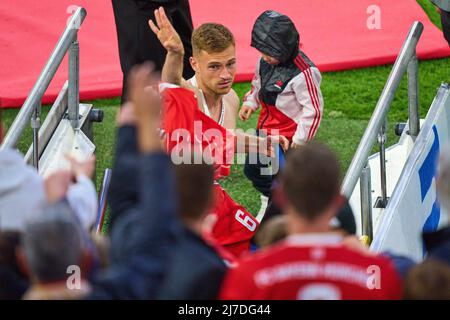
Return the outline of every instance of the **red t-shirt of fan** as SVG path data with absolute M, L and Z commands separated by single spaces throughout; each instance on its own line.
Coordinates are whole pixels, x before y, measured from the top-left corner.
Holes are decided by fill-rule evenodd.
M 396 271 L 387 258 L 374 255 L 368 255 L 343 246 L 339 236 L 331 234 L 321 235 L 293 235 L 281 243 L 271 248 L 257 253 L 242 260 L 237 268 L 230 270 L 226 275 L 220 295 L 221 299 L 232 300 L 345 300 L 370 299 L 402 299 L 402 286 L 401 281 Z

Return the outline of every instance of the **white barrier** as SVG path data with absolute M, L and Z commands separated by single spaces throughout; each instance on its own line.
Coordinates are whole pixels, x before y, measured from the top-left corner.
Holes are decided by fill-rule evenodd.
M 401 175 L 386 209 L 385 209 L 377 232 L 374 236 L 371 249 L 377 251 L 386 251 L 407 256 L 417 261 L 422 260 L 425 253 L 422 242 L 421 232 L 435 230 L 440 226 L 448 223 L 448 214 L 442 211 L 436 198 L 435 177 L 437 161 L 442 147 L 450 144 L 450 86 L 442 84 L 439 89 L 426 117 L 418 137 L 402 171 Z

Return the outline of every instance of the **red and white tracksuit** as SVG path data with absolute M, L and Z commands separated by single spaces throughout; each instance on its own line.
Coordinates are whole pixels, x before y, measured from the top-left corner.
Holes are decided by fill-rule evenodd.
M 248 106 L 255 110 L 262 106 L 257 129 L 265 129 L 269 135 L 272 130 L 278 130 L 280 134 L 297 144 L 308 141 L 314 138 L 321 121 L 324 103 L 320 88 L 321 78 L 320 72 L 308 58 L 299 50 L 298 55 L 290 61 L 276 66 L 269 65 L 261 59 L 258 63 L 252 83 L 251 91 L 246 94 L 242 105 Z

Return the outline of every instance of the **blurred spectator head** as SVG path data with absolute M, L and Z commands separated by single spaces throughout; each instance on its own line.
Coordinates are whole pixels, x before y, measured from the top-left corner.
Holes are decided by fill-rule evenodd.
M 262 224 L 260 228 L 255 236 L 255 242 L 260 248 L 265 248 L 282 240 L 287 237 L 286 216 L 282 215 L 279 215 L 269 219 L 266 223 Z
M 27 221 L 23 237 L 23 253 L 22 257 L 23 263 L 30 274 L 31 278 L 34 282 L 42 283 L 55 282 L 65 280 L 68 276 L 68 266 L 78 266 L 82 268 L 83 263 L 82 259 L 85 252 L 85 238 L 80 223 L 67 202 L 63 200 L 52 204 L 43 206 L 39 212 Z
M 450 266 L 438 260 L 432 259 L 427 259 L 422 263 L 417 265 L 410 270 L 405 278 L 404 287 L 404 299 L 423 300 L 450 300 Z
M 203 164 L 181 164 L 176 166 L 176 175 L 177 191 L 180 211 L 179 212 L 180 217 L 185 223 L 194 222 L 202 220 L 207 214 L 214 200 L 214 191 L 213 187 L 214 179 L 214 170 L 211 165 Z
M 16 257 L 16 250 L 20 247 L 21 243 L 21 233 L 18 231 L 0 231 L 0 265 L 7 266 L 15 271 L 20 274 L 21 271 L 17 262 Z
M 344 197 L 344 202 L 342 206 L 337 213 L 336 218 L 332 219 L 331 223 L 331 227 L 336 230 L 340 231 L 346 235 L 356 235 L 356 226 L 355 217 L 352 209 L 348 200 Z
M 25 275 L 20 268 L 16 258 L 16 252 L 21 245 L 21 233 L 16 231 L 0 231 L 0 300 L 11 299 L 20 299 L 28 286 L 28 281 Z
M 319 221 L 328 224 L 342 206 L 344 199 L 340 194 L 340 167 L 337 159 L 334 153 L 326 146 L 322 144 L 314 142 L 308 142 L 300 147 L 289 152 L 287 156 L 286 165 L 281 177 L 281 188 L 284 199 L 284 209 L 288 212 L 295 212 L 296 216 L 306 223 L 315 223 Z
M 436 185 L 439 201 L 446 211 L 450 214 L 450 146 L 446 147 L 448 148 L 443 149 L 439 160 L 437 174 Z

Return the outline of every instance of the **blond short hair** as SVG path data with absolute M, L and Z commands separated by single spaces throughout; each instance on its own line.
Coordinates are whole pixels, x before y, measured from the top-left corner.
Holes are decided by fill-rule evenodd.
M 193 54 L 194 56 L 199 54 L 201 50 L 203 50 L 209 53 L 216 53 L 221 52 L 228 48 L 231 45 L 235 45 L 234 37 L 230 30 L 223 25 L 215 23 L 204 23 L 197 28 L 193 31 L 191 40 L 192 44 Z

